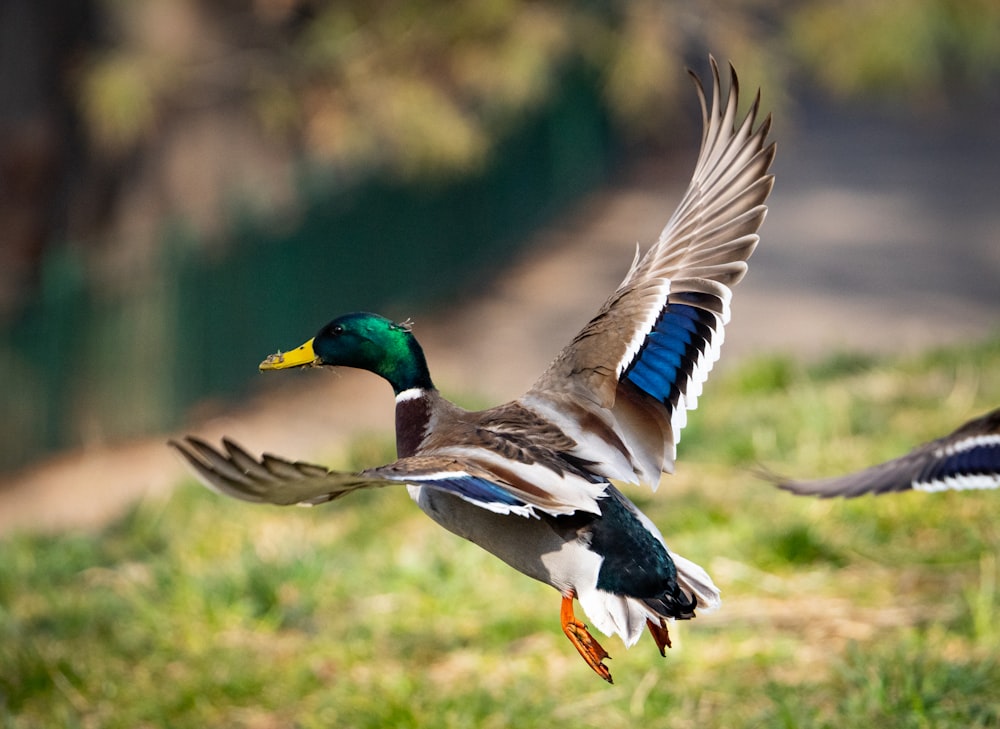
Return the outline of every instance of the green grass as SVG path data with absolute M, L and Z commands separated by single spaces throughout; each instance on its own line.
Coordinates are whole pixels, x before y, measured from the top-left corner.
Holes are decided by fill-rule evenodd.
M 761 465 L 804 478 L 840 472 L 892 457 L 1000 403 L 1000 340 L 902 361 L 841 357 L 810 367 L 779 358 L 750 363 L 713 380 L 682 439 L 678 471 L 656 495 L 629 489 L 679 552 L 706 566 L 724 592 L 721 611 L 674 627 L 675 647 L 663 660 L 647 638 L 627 652 L 617 639 L 606 640 L 617 685 L 608 687 L 589 671 L 558 629 L 558 595 L 431 524 L 400 490 L 365 493 L 313 510 L 258 507 L 224 499 L 186 482 L 166 501 L 146 501 L 99 533 L 11 536 L 0 542 L 0 727 L 548 727 L 560 725 L 579 727 L 1000 727 L 1000 532 L 997 493 L 903 494 L 845 502 L 797 498 L 774 489 L 751 475 Z M 390 437 L 359 442 L 353 458 L 369 462 L 391 455 Z

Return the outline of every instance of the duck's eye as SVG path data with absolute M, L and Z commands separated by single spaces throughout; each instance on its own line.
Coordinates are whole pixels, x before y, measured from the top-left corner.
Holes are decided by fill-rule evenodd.
M 342 325 L 336 324 L 331 329 L 331 333 L 335 335 L 339 335 L 343 333 L 344 329 Z

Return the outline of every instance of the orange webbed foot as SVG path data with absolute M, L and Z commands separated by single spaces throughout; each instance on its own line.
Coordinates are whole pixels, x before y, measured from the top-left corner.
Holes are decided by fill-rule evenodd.
M 609 683 L 613 683 L 610 671 L 603 663 L 604 659 L 611 657 L 588 631 L 586 625 L 576 619 L 573 610 L 573 601 L 575 597 L 572 593 L 562 597 L 560 617 L 563 631 L 586 662 L 599 676 Z
M 647 618 L 646 622 L 650 633 L 655 641 L 661 655 L 665 657 L 665 649 L 673 646 L 667 628 L 666 620 L 661 618 L 658 624 Z

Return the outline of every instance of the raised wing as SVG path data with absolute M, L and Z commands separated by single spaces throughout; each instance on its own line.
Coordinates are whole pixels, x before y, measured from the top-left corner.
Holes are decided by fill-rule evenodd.
M 333 471 L 319 465 L 297 461 L 293 462 L 267 453 L 257 459 L 230 439 L 224 437 L 221 451 L 192 435 L 182 441 L 170 441 L 170 445 L 180 452 L 204 484 L 216 492 L 245 501 L 283 505 L 314 505 L 334 500 L 359 489 L 405 484 L 432 488 L 448 492 L 485 509 L 499 513 L 534 517 L 538 510 L 560 514 L 565 510 L 539 501 L 534 494 L 526 494 L 471 462 L 450 456 L 417 456 L 401 459 L 391 464 L 355 473 Z
M 777 486 L 797 494 L 825 497 L 854 497 L 869 493 L 876 494 L 908 490 L 932 491 L 1000 488 L 1000 407 L 990 413 L 968 422 L 947 436 L 919 446 L 906 455 L 845 476 L 809 481 L 776 481 Z
M 731 288 L 746 274 L 746 261 L 758 242 L 757 232 L 766 214 L 764 203 L 774 183 L 768 171 L 774 156 L 774 143 L 767 144 L 770 116 L 758 125 L 759 93 L 743 121 L 737 121 L 739 83 L 732 68 L 729 94 L 723 97 L 718 67 L 712 58 L 712 101 L 709 109 L 701 82 L 694 76 L 704 121 L 702 144 L 691 183 L 656 244 L 641 258 L 637 256 L 625 279 L 592 320 L 561 353 L 521 401 L 552 419 L 581 444 L 581 452 L 600 453 L 608 466 L 603 476 L 656 486 L 662 471 L 671 471 L 680 431 L 686 422 L 686 411 L 695 407 L 704 381 L 717 358 L 730 312 Z

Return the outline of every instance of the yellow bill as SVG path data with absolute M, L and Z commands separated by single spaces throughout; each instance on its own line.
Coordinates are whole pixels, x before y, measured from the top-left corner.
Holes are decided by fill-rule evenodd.
M 259 366 L 260 371 L 275 370 L 313 365 L 318 364 L 318 359 L 313 349 L 313 338 L 295 349 L 284 353 L 280 352 L 268 356 Z

